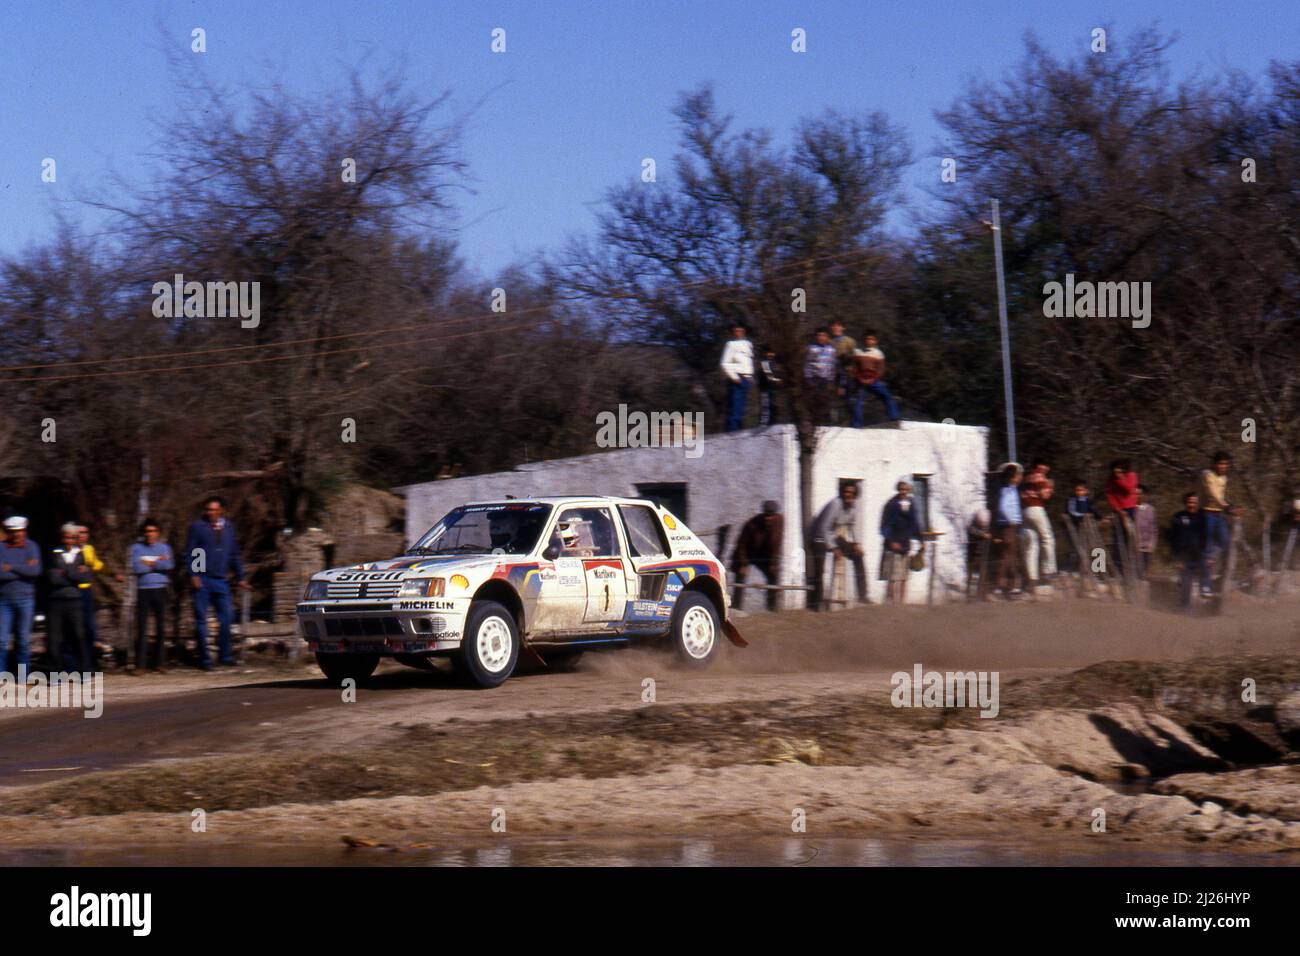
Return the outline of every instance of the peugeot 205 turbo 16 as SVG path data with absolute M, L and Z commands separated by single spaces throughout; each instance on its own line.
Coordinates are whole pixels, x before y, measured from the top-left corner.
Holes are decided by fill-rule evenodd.
M 704 666 L 716 657 L 723 637 L 742 647 L 746 643 L 730 620 L 725 568 L 698 537 L 668 511 L 650 501 L 598 496 L 566 496 L 470 503 L 450 511 L 402 555 L 392 559 L 323 571 L 313 575 L 297 608 L 298 629 L 330 681 L 369 678 L 383 656 L 415 667 L 430 667 L 434 658 L 445 657 L 466 680 L 481 687 L 497 687 L 515 672 L 521 653 L 540 660 L 571 658 L 589 648 L 647 640 L 667 641 L 686 665 Z

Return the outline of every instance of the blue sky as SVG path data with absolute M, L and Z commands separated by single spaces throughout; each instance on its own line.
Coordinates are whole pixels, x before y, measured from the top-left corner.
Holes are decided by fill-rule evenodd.
M 68 199 L 106 193 L 109 172 L 137 181 L 147 174 L 143 154 L 155 144 L 151 120 L 171 114 L 177 99 L 162 46 L 171 41 L 187 51 L 192 27 L 208 31 L 202 66 L 222 82 L 275 75 L 302 92 L 334 87 L 353 63 L 369 71 L 403 64 L 411 82 L 432 92 L 450 89 L 458 108 L 479 104 L 463 145 L 477 193 L 459 198 L 459 236 L 465 261 L 486 275 L 592 228 L 594 208 L 608 187 L 638 175 L 642 157 L 655 157 L 662 182 L 677 144 L 670 109 L 680 91 L 712 81 L 720 104 L 743 125 L 764 125 L 784 136 L 799 117 L 831 107 L 844 111 L 881 109 L 909 132 L 917 159 L 906 178 L 910 200 L 919 205 L 938 173 L 936 110 L 950 104 L 970 77 L 998 78 L 1023 56 L 1022 36 L 1031 29 L 1058 54 L 1087 49 L 1091 28 L 1110 22 L 1112 47 L 1123 44 L 1126 32 L 1152 23 L 1181 37 L 1169 58 L 1176 77 L 1236 68 L 1258 76 L 1270 60 L 1300 57 L 1300 3 L 1290 0 L 1239 3 L 1186 0 L 1103 2 L 765 2 L 719 2 L 416 0 L 409 2 L 195 0 L 191 2 L 67 2 L 3 0 L 0 17 L 0 255 L 50 236 L 58 208 L 89 232 L 99 221 Z M 58 160 L 58 183 L 40 182 L 40 162 L 47 155 Z M 495 26 L 507 30 L 507 53 L 493 55 L 488 46 Z M 807 30 L 808 53 L 790 52 L 790 33 L 796 26 Z

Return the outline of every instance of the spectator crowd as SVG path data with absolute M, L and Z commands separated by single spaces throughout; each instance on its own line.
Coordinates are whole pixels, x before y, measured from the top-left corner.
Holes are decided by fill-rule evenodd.
M 1075 576 L 1104 575 L 1146 581 L 1161 533 L 1157 511 L 1130 460 L 1120 459 L 1111 462 L 1104 488 L 1105 510 L 1095 507 L 1088 483 L 1074 478 L 1060 519 L 1070 539 L 1063 571 Z M 972 542 L 986 542 L 993 552 L 989 581 L 981 581 L 981 596 L 1014 599 L 1055 582 L 1058 576 L 1056 539 L 1049 510 L 1054 488 L 1049 462 L 1036 460 L 1027 473 L 1019 463 L 1009 462 L 1000 467 L 1001 481 L 993 513 L 977 515 L 969 530 Z M 1164 534 L 1179 570 L 1182 606 L 1191 608 L 1195 594 L 1208 598 L 1216 596 L 1216 583 L 1232 544 L 1231 517 L 1239 511 L 1228 495 L 1232 456 L 1219 451 L 1198 475 L 1195 488 L 1182 495 L 1183 508 L 1172 517 Z M 1300 502 L 1291 502 L 1287 523 L 1300 522 Z
M 234 666 L 232 588 L 248 590 L 239 544 L 222 499 L 213 496 L 203 503 L 202 515 L 189 526 L 179 563 L 157 522 L 150 518 L 140 524 L 138 540 L 131 544 L 125 562 L 135 597 L 135 635 L 128 657 L 129 673 L 162 672 L 174 654 L 168 654 L 166 612 L 178 570 L 191 595 L 196 639 L 195 665 L 206 670 L 214 667 L 209 649 L 209 611 L 217 620 L 217 664 Z M 36 614 L 38 586 L 45 586 L 45 655 L 48 668 L 81 673 L 95 670 L 98 663 L 95 581 L 105 568 L 89 539 L 89 528 L 72 522 L 61 527 L 59 544 L 47 553 L 28 535 L 28 518 L 14 514 L 3 521 L 4 538 L 0 542 L 0 669 L 12 673 L 32 669 L 32 637 Z M 118 581 L 127 581 L 127 574 L 117 574 Z
M 880 401 L 889 424 L 896 424 L 901 419 L 897 403 L 885 382 L 885 357 L 875 330 L 864 329 L 860 344 L 847 334 L 842 323 L 834 320 L 829 326 L 818 328 L 806 350 L 801 376 L 810 409 L 816 424 L 863 427 L 866 421 L 865 404 L 869 394 Z M 786 414 L 778 397 L 788 383 L 785 373 L 780 369 L 773 348 L 763 343 L 756 353 L 746 325 L 738 323 L 731 327 L 731 338 L 724 346 L 720 366 L 727 383 L 725 431 L 731 432 L 743 428 L 749 392 L 756 384 L 759 395 L 759 427 L 780 423 Z
M 1104 487 L 1104 503 L 1095 503 L 1087 482 L 1077 478 L 1068 483 L 1070 494 L 1061 503 L 1049 461 L 1036 459 L 1027 471 L 1017 462 L 1002 464 L 992 506 L 976 512 L 967 528 L 968 586 L 981 600 L 1024 600 L 1069 583 L 1112 586 L 1148 580 L 1162 535 L 1178 570 L 1182 607 L 1193 608 L 1196 596 L 1213 599 L 1225 586 L 1221 580 L 1232 541 L 1231 517 L 1239 511 L 1228 494 L 1232 457 L 1220 451 L 1198 475 L 1195 488 L 1182 495 L 1182 508 L 1162 527 L 1149 491 L 1127 459 L 1112 461 Z M 818 610 L 851 600 L 833 595 L 826 581 L 826 561 L 831 557 L 835 582 L 852 570 L 853 595 L 858 603 L 867 603 L 867 578 L 856 481 L 843 481 L 836 497 L 820 510 L 812 525 L 809 581 L 806 586 L 781 583 L 783 520 L 776 501 L 769 501 L 743 528 L 731 561 L 735 593 L 733 607 L 743 608 L 745 590 L 755 586 L 766 590 L 768 610 L 776 609 L 779 590 L 809 590 L 808 607 Z M 909 574 L 924 569 L 927 534 L 909 481 L 901 480 L 880 513 L 881 560 L 878 574 L 886 603 L 906 603 Z M 1274 528 L 1280 531 L 1279 543 L 1292 541 L 1282 554 L 1283 570 L 1289 565 L 1300 523 L 1300 499 L 1288 500 Z M 762 571 L 765 583 L 753 584 L 746 579 L 753 568 Z M 1058 569 L 1058 541 L 1069 540 Z

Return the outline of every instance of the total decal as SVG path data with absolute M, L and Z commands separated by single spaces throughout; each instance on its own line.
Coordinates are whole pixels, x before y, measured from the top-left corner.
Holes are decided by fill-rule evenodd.
M 402 579 L 405 575 L 405 570 L 393 570 L 389 571 L 366 571 L 344 572 L 331 579 L 337 583 L 357 582 L 394 581 Z

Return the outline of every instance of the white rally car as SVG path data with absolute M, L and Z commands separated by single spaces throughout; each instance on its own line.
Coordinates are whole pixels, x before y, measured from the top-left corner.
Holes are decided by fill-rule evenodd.
M 589 647 L 666 637 L 686 664 L 704 665 L 716 656 L 723 635 L 741 647 L 746 643 L 730 621 L 724 566 L 680 520 L 650 501 L 599 496 L 565 496 L 470 503 L 452 510 L 400 557 L 315 573 L 297 607 L 298 629 L 330 681 L 367 678 L 384 655 L 414 666 L 430 666 L 430 658 L 444 656 L 469 680 L 483 687 L 497 687 L 514 672 L 521 652 L 542 660 L 573 655 Z

